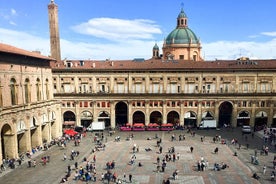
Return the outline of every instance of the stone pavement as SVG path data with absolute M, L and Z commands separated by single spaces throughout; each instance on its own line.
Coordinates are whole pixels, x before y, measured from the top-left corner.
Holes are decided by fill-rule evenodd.
M 171 183 L 212 184 L 223 183 L 227 184 L 246 183 L 250 184 L 265 183 L 271 183 L 270 178 L 270 172 L 272 168 L 272 161 L 274 154 L 271 153 L 267 156 L 259 156 L 260 164 L 258 166 L 250 164 L 250 154 L 253 154 L 255 149 L 259 148 L 263 145 L 262 140 L 257 136 L 254 138 L 249 137 L 246 141 L 240 136 L 240 130 L 236 129 L 231 131 L 227 130 L 196 130 L 196 135 L 193 137 L 185 131 L 176 130 L 169 133 L 167 132 L 117 132 L 111 137 L 107 136 L 106 149 L 95 153 L 97 159 L 96 160 L 97 183 L 105 183 L 100 180 L 101 174 L 106 172 L 106 162 L 114 160 L 116 165 L 112 172 L 116 172 L 121 179 L 124 179 L 122 174 L 126 173 L 126 183 L 129 183 L 128 176 L 131 172 L 133 176 L 133 183 L 142 184 L 151 183 L 160 184 L 163 180 L 170 179 Z M 41 155 L 51 154 L 51 162 L 44 166 L 39 166 L 36 168 L 27 168 L 26 163 L 10 172 L 0 174 L 0 184 L 16 183 L 27 184 L 37 183 L 46 184 L 58 183 L 65 174 L 68 164 L 73 168 L 74 162 L 78 161 L 80 165 L 85 166 L 86 162 L 81 161 L 87 156 L 88 161 L 92 161 L 94 154 L 91 154 L 91 149 L 94 145 L 93 140 L 94 134 L 89 132 L 87 136 L 83 139 L 79 147 L 75 147 L 72 143 L 64 150 L 56 146 L 52 148 L 48 151 L 37 155 L 38 159 Z M 165 172 L 156 172 L 156 159 L 158 155 L 162 159 L 170 147 L 175 147 L 176 153 L 180 153 L 180 159 L 174 162 L 168 162 Z M 237 137 L 243 145 L 239 151 L 235 146 L 217 143 L 213 143 L 212 139 L 216 134 L 220 134 L 225 139 L 230 140 L 234 137 Z M 64 152 L 68 155 L 72 149 L 80 151 L 80 155 L 75 161 L 62 161 L 62 156 Z M 196 163 L 202 157 L 209 162 L 209 169 L 202 172 L 197 171 Z M 223 171 L 213 171 L 212 168 L 215 162 L 219 163 L 223 162 L 230 166 Z M 132 148 L 135 143 L 139 148 L 139 152 L 135 154 L 137 159 L 133 165 L 128 164 L 132 155 Z M 163 153 L 159 154 L 156 145 L 157 139 L 153 139 L 156 133 L 162 140 Z M 84 183 L 85 182 L 73 180 L 74 174 L 74 170 L 67 183 L 70 184 Z M 252 172 L 257 172 L 261 179 L 258 181 L 252 178 Z M 175 169 L 179 171 L 177 180 L 173 180 L 172 174 Z M 178 134 L 185 134 L 186 140 L 182 141 L 178 141 Z M 263 164 L 267 165 L 267 173 L 262 176 L 262 169 Z M 128 142 L 126 139 L 130 133 L 134 133 L 134 138 Z M 115 142 L 114 137 L 119 135 L 121 138 L 121 142 Z M 176 135 L 176 141 L 170 141 L 172 133 Z M 245 145 L 248 141 L 250 144 L 249 149 L 245 149 Z M 215 147 L 219 148 L 218 154 L 213 153 Z M 153 150 L 148 152 L 144 149 L 150 147 Z M 200 141 L 200 136 L 205 136 L 204 141 Z M 238 156 L 233 156 L 233 151 L 237 151 Z M 193 153 L 190 152 L 190 146 L 194 147 Z M 142 163 L 143 167 L 138 167 L 138 162 Z M 147 140 L 150 136 L 151 140 Z
M 124 139 L 131 133 L 123 132 L 120 133 L 121 138 L 121 142 L 108 141 L 105 151 L 96 152 L 97 162 L 96 160 L 97 170 L 97 179 L 99 180 L 101 173 L 106 173 L 105 166 L 106 162 L 115 160 L 116 164 L 116 168 L 111 172 L 116 172 L 120 178 L 124 180 L 123 176 L 124 172 L 127 176 L 126 180 L 128 183 L 128 176 L 131 172 L 133 176 L 133 183 L 154 183 L 158 184 L 169 178 L 172 183 L 205 184 L 226 183 L 230 184 L 243 183 L 259 183 L 258 181 L 253 179 L 251 169 L 246 165 L 237 157 L 233 156 L 232 150 L 226 145 L 218 143 L 213 143 L 212 137 L 206 137 L 203 142 L 199 141 L 201 136 L 197 135 L 193 137 L 185 132 L 181 131 L 174 131 L 170 133 L 166 132 L 157 132 L 158 136 L 162 138 L 163 154 L 158 154 L 158 149 L 156 146 L 157 139 L 153 139 L 155 133 L 143 132 L 134 132 L 134 138 L 128 142 Z M 171 146 L 175 147 L 176 153 L 180 153 L 180 159 L 175 162 L 168 162 L 164 173 L 160 172 L 156 172 L 156 160 L 157 156 L 163 157 Z M 202 157 L 209 162 L 209 168 L 205 171 L 198 172 L 197 169 L 196 164 L 201 158 Z M 132 148 L 135 143 L 138 146 L 140 151 L 134 155 L 138 158 L 133 166 L 128 164 L 132 155 Z M 213 171 L 213 164 L 224 162 L 230 167 L 221 171 Z M 173 180 L 172 174 L 176 169 L 179 171 L 177 180 Z M 185 134 L 186 140 L 182 141 L 178 141 L 178 134 Z M 177 140 L 172 142 L 170 139 L 172 134 L 175 134 Z M 82 181 L 74 181 L 71 176 L 69 183 L 82 183 Z M 214 154 L 213 152 L 216 146 L 219 148 L 219 154 Z M 144 148 L 150 148 L 153 150 L 147 153 Z M 194 147 L 193 153 L 190 152 L 190 146 Z M 138 162 L 142 163 L 143 167 L 138 167 Z M 93 156 L 92 154 L 87 160 L 92 160 Z M 147 140 L 148 136 L 152 138 L 151 140 Z

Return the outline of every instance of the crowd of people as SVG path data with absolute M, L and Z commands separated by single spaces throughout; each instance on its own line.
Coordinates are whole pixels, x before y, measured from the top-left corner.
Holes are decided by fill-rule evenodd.
M 65 150 L 62 155 L 62 159 L 65 163 L 69 160 L 75 162 L 73 169 L 69 161 L 68 163 L 65 176 L 64 175 L 59 183 L 65 183 L 72 178 L 75 180 L 86 181 L 94 181 L 101 180 L 109 182 L 120 183 L 127 180 L 131 182 L 135 176 L 132 175 L 132 173 L 128 173 L 128 178 L 126 175 L 116 171 L 115 160 L 106 159 L 106 165 L 105 172 L 97 172 L 97 161 L 96 156 L 99 151 L 105 151 L 107 138 L 105 139 L 104 133 L 96 134 L 92 139 L 94 144 L 90 145 L 92 150 L 88 158 L 84 157 L 83 161 L 78 161 L 80 153 L 77 149 L 81 144 L 83 136 L 82 134 L 78 134 L 75 136 L 71 136 L 65 135 L 58 139 L 53 140 L 50 144 L 46 144 L 34 148 L 24 155 L 28 160 L 28 167 L 36 167 L 38 164 L 45 165 L 50 162 L 50 155 L 41 156 L 41 160 L 34 156 L 37 152 L 46 151 L 53 145 L 59 146 Z M 140 153 L 145 154 L 148 152 L 152 152 L 152 154 L 156 154 L 156 172 L 161 172 L 166 173 L 167 172 L 168 165 L 181 160 L 180 150 L 177 149 L 172 142 L 179 141 L 183 142 L 183 145 L 188 146 L 193 159 L 199 152 L 197 146 L 193 145 L 187 145 L 184 141 L 191 139 L 198 140 L 198 144 L 203 144 L 206 140 L 206 136 L 195 136 L 195 131 L 189 130 L 190 136 L 187 136 L 183 131 L 175 133 L 174 131 L 170 132 L 170 136 L 165 140 L 156 134 L 154 138 L 145 138 L 149 145 L 148 147 L 141 147 L 137 145 L 133 132 L 127 137 L 126 141 L 132 141 L 133 143 L 129 148 L 130 159 L 128 164 L 132 167 L 137 165 L 139 167 L 144 167 L 144 164 L 139 157 Z M 197 171 L 204 171 L 209 168 L 214 171 L 221 171 L 230 167 L 228 164 L 222 161 L 218 161 L 211 163 L 211 167 L 209 167 L 209 161 L 203 156 L 197 161 L 195 160 Z M 211 143 L 212 149 L 214 154 L 219 154 L 219 148 L 218 144 L 226 144 L 220 135 L 216 135 L 207 142 Z M 163 183 L 170 183 L 170 180 L 178 180 L 180 175 L 183 171 L 176 169 L 172 172 L 170 169 L 170 177 L 163 181 Z M 18 159 L 7 159 L 1 166 L 1 170 L 5 170 L 7 166 L 13 168 Z M 259 161 L 256 153 L 251 156 L 251 163 L 259 166 Z M 274 180 L 276 168 L 276 155 L 273 161 L 274 170 L 271 171 L 271 180 Z M 269 151 L 267 144 L 262 147 L 260 154 L 268 155 Z M 66 148 L 69 143 L 75 146 L 76 150 L 74 148 L 69 154 Z M 120 144 L 121 138 L 117 134 L 113 140 L 115 144 Z M 235 146 L 239 144 L 237 137 L 228 142 Z M 261 177 L 256 173 L 254 173 L 253 178 L 258 179 Z M 263 170 L 262 175 L 266 175 L 266 166 Z M 21 163 L 24 158 L 20 156 Z M 112 134 L 106 134 L 112 136 L 116 133 Z M 264 140 L 265 143 L 269 140 Z

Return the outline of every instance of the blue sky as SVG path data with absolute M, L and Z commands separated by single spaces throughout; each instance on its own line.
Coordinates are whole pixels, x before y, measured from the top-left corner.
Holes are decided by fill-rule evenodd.
M 143 58 L 147 59 L 152 56 L 152 48 L 156 42 L 161 50 L 163 41 L 166 37 L 176 26 L 176 19 L 182 7 L 189 18 L 188 25 L 200 39 L 202 44 L 202 56 L 205 60 L 224 59 L 235 59 L 241 56 L 245 56 L 256 59 L 267 59 L 276 58 L 276 15 L 275 10 L 276 4 L 276 0 L 268 0 L 264 1 L 256 0 L 166 0 L 159 1 L 147 0 L 103 0 L 99 1 L 87 0 L 55 0 L 59 10 L 59 24 L 61 43 L 62 58 L 73 59 L 110 59 L 114 60 L 123 59 Z M 51 0 L 0 0 L 0 41 L 4 43 L 28 50 L 37 50 L 46 55 L 50 55 L 49 36 L 48 13 L 47 6 Z

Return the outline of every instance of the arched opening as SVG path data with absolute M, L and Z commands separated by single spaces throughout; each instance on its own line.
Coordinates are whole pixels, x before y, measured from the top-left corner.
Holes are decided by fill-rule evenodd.
M 268 118 L 267 113 L 265 111 L 261 111 L 257 113 L 255 117 L 255 121 L 254 130 L 259 131 L 257 130 L 261 130 L 266 126 L 267 128 L 267 124 Z
M 18 152 L 19 154 L 27 151 L 27 136 L 25 132 L 26 130 L 26 126 L 24 121 L 23 120 L 19 120 L 21 121 L 18 121 L 16 125 L 17 129 L 17 144 Z
M 233 107 L 231 103 L 226 101 L 226 102 L 221 103 L 221 105 L 219 107 L 219 127 L 223 127 L 223 125 L 230 125 L 231 123 L 231 119 L 232 115 Z
M 273 117 L 273 118 L 272 122 L 271 127 L 276 128 L 276 113 Z
M 35 117 L 31 117 L 33 118 L 30 118 L 30 125 L 31 141 L 31 146 L 34 147 L 38 145 L 41 145 L 41 141 L 38 140 L 40 140 L 39 135 L 39 131 L 37 129 L 38 125 L 39 126 L 37 122 L 37 119 Z
M 136 111 L 135 113 L 134 111 L 133 118 L 133 122 L 132 120 L 133 124 L 137 123 L 141 123 L 145 124 L 145 114 L 141 111 Z
M 14 139 L 14 133 L 13 135 L 12 130 L 9 124 L 5 124 L 2 128 L 1 133 L 1 144 L 2 158 L 0 162 L 2 162 L 2 159 L 13 158 L 15 158 L 15 151 L 17 151 L 13 149 L 15 145 L 14 144 L 13 137 Z
M 170 111 L 167 115 L 167 123 L 170 123 L 174 125 L 175 126 L 179 126 L 180 121 L 179 120 L 179 116 L 178 112 L 174 111 Z
M 48 117 L 46 113 L 45 112 L 42 116 L 42 122 L 41 129 L 42 139 L 43 143 L 47 143 L 46 142 L 50 141 L 51 137 L 51 136 L 49 121 Z
M 75 126 L 76 124 L 76 119 L 75 114 L 71 111 L 66 111 L 65 113 L 64 111 L 63 118 L 63 128 L 71 128 Z
M 30 82 L 31 81 L 27 78 L 28 79 L 25 79 L 24 89 L 25 97 L 25 103 L 30 103 L 31 101 L 30 97 L 31 97 Z
M 207 111 L 203 113 L 202 116 L 202 120 L 214 120 L 215 119 L 212 113 L 213 112 Z
M 239 113 L 237 119 L 237 126 L 249 125 L 250 123 L 250 113 L 247 111 L 243 111 Z
M 81 120 L 81 124 L 82 126 L 87 128 L 92 122 L 93 120 L 93 116 L 91 112 L 87 111 L 83 111 L 81 114 L 81 118 L 80 116 Z
M 192 128 L 197 127 L 197 117 L 196 113 L 192 111 L 189 111 L 185 113 L 184 116 L 184 125 L 185 127 L 189 127 Z
M 115 118 L 116 126 L 120 126 L 124 125 L 128 123 L 128 109 L 127 104 L 123 102 L 120 102 L 116 104 L 115 109 Z
M 51 134 L 53 138 L 59 137 L 58 136 L 58 131 L 59 133 L 58 129 L 59 129 L 58 127 L 58 123 L 56 121 L 56 115 L 54 111 L 51 111 L 49 115 L 49 117 L 50 115 L 49 120 L 51 124 Z
M 150 115 L 150 123 L 155 123 L 159 125 L 161 125 L 163 120 L 162 114 L 158 111 L 153 111 Z
M 41 101 L 42 100 L 41 97 L 41 82 L 39 78 L 37 78 L 36 83 L 36 89 L 37 101 Z
M 105 128 L 110 128 L 111 124 L 110 122 L 110 118 L 108 113 L 104 111 L 105 112 L 101 112 L 98 118 L 98 121 L 103 122 L 105 122 Z
M 13 77 L 10 81 L 10 89 L 11 101 L 11 105 L 16 105 L 17 103 L 17 99 L 18 101 L 17 96 L 17 91 L 16 84 L 17 86 L 16 81 Z

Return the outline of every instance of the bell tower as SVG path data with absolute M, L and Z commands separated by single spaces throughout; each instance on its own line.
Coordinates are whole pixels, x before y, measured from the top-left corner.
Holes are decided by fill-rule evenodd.
M 50 37 L 50 41 L 51 57 L 54 58 L 59 61 L 60 60 L 61 60 L 60 42 L 59 32 L 58 19 L 58 7 L 54 2 L 54 0 L 51 0 L 50 4 L 48 4 L 48 8 L 49 24 Z

